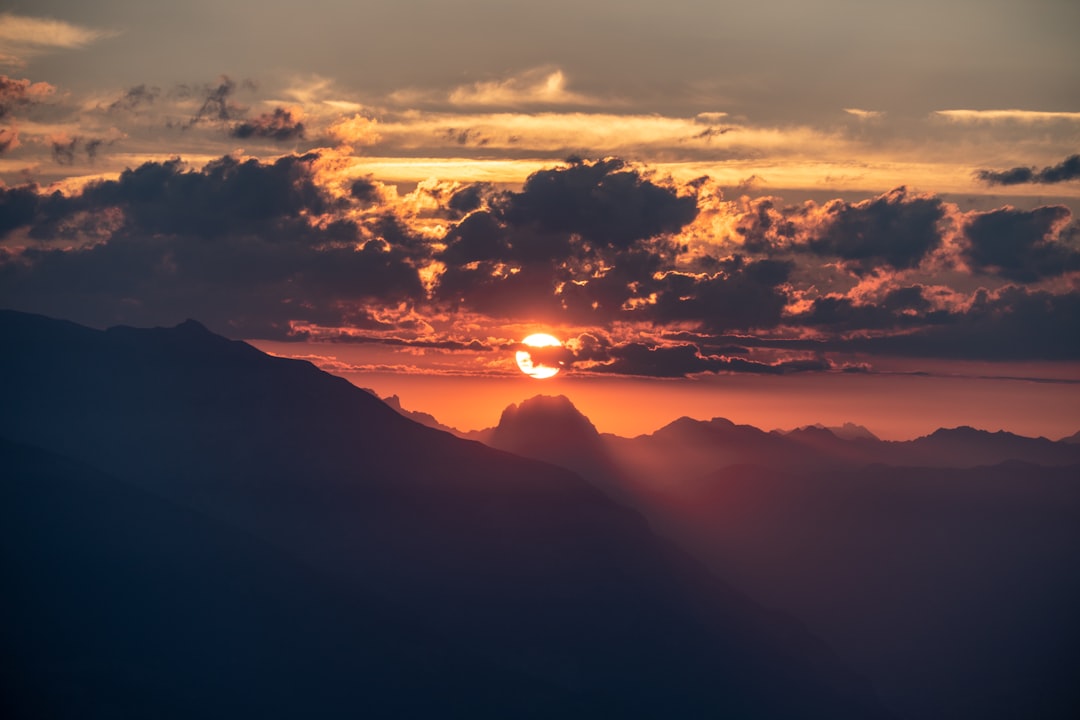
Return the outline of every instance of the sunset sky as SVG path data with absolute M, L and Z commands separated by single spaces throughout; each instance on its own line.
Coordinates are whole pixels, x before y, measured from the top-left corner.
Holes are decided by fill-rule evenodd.
M 98 327 L 173 325 L 187 318 L 281 356 L 301 357 L 464 430 L 494 425 L 503 406 L 539 392 L 567 394 L 603 431 L 642 434 L 682 415 L 729 418 L 767 428 L 853 420 L 890 439 L 961 424 L 1057 438 L 1080 430 L 1080 4 L 1066 0 L 813 1 L 515 2 L 507 0 L 327 2 L 34 2 L 6 2 L 0 18 L 0 306 L 51 315 Z M 548 381 L 524 377 L 513 362 L 522 337 L 548 331 L 565 341 L 564 371 Z

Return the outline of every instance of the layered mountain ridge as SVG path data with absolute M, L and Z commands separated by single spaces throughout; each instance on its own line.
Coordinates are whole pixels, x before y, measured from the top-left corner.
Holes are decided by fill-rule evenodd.
M 1025 714 L 1065 720 L 1080 704 L 1074 678 L 1080 671 L 1080 624 L 1071 608 L 1080 605 L 1080 576 L 1074 570 L 1075 553 L 1080 547 L 1080 445 L 968 428 L 941 429 L 912 441 L 882 441 L 859 432 L 843 438 L 828 428 L 810 426 L 783 433 L 769 433 L 719 417 L 708 421 L 680 418 L 651 434 L 630 438 L 599 434 L 567 398 L 536 397 L 506 409 L 498 426 L 486 433 L 486 443 L 572 469 L 648 518 L 652 527 L 768 605 L 794 615 L 838 649 L 845 660 L 867 672 L 889 704 L 904 718 L 948 720 L 955 717 L 1008 718 Z

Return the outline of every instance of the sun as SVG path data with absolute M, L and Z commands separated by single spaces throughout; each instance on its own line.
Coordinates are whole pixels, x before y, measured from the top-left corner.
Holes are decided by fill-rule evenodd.
M 518 350 L 515 356 L 516 362 L 520 370 L 531 377 L 538 379 L 547 379 L 553 377 L 559 373 L 563 366 L 563 361 L 556 358 L 557 354 L 552 351 L 562 348 L 562 343 L 552 335 L 544 333 L 535 333 L 525 338 L 521 343 L 529 349 Z

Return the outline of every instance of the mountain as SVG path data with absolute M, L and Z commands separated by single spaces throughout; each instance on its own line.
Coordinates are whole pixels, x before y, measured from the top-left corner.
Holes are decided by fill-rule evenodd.
M 822 424 L 818 423 L 801 427 L 785 433 L 781 431 L 780 434 L 786 434 L 800 430 L 814 429 L 827 430 L 837 437 L 847 440 L 861 439 L 874 440 L 879 440 L 877 436 L 864 426 L 849 422 L 845 422 L 840 426 L 834 426 L 828 427 Z
M 502 447 L 574 469 L 642 513 L 656 529 L 764 603 L 797 617 L 839 650 L 846 661 L 866 672 L 892 707 L 905 718 L 943 720 L 956 717 L 1007 718 L 1023 715 L 1070 718 L 1080 703 L 1075 677 L 1080 673 L 1080 624 L 1073 609 L 1080 605 L 1080 577 L 1074 568 L 1080 537 L 1080 464 L 1065 465 L 1076 449 L 1049 441 L 962 428 L 940 431 L 915 441 L 888 443 L 861 434 L 846 440 L 827 428 L 810 426 L 785 433 L 768 433 L 719 418 L 707 422 L 683 418 L 650 435 L 629 439 L 601 435 L 567 399 L 538 397 L 507 408 L 490 440 Z M 1011 458 L 1039 458 L 1043 465 Z
M 428 413 L 417 411 L 410 411 L 403 408 L 401 404 L 400 399 L 396 394 L 382 398 L 384 403 L 403 416 L 425 426 L 460 436 L 462 434 L 454 428 L 440 423 L 435 417 Z M 365 388 L 368 392 L 377 397 L 379 396 L 373 391 Z
M 887 702 L 904 718 L 935 720 L 962 717 L 1005 720 L 1016 716 L 1069 719 L 1080 705 L 1080 624 L 1074 608 L 1080 607 L 1080 577 L 1075 568 L 1080 541 L 1080 465 L 1048 467 L 1014 461 L 976 468 L 944 468 L 872 466 L 831 470 L 730 466 L 681 486 L 679 503 L 656 508 L 666 516 L 658 520 L 681 545 L 764 603 L 797 617 L 839 651 L 844 660 L 866 672 Z
M 328 716 L 347 708 L 361 715 L 445 716 L 478 677 L 499 703 L 519 696 L 542 706 L 553 688 L 463 648 L 454 648 L 386 601 L 350 590 L 295 560 L 287 552 L 84 465 L 41 450 L 0 440 L 0 461 L 8 479 L 0 485 L 0 539 L 6 588 L 0 603 L 3 613 L 3 682 L 0 703 L 6 717 L 71 717 Z
M 1059 442 L 1074 444 L 1080 444 L 1080 431 L 1072 435 L 1061 439 Z
M 577 472 L 610 495 L 620 496 L 624 483 L 621 473 L 609 454 L 607 447 L 593 424 L 564 396 L 549 396 L 539 395 L 518 404 L 512 404 L 504 410 L 496 427 L 492 429 L 485 441 L 490 446 L 522 456 L 545 461 Z
M 768 433 L 748 425 L 739 425 L 722 418 L 703 421 L 683 417 L 651 434 L 629 439 L 610 437 L 610 451 L 639 476 L 681 478 L 696 477 L 730 465 L 747 464 L 796 469 L 811 467 L 859 467 L 872 464 L 937 467 L 974 467 L 1012 461 L 1061 466 L 1080 463 L 1080 445 L 1019 436 L 1008 432 L 988 432 L 967 427 L 940 429 L 929 435 L 908 441 L 884 441 L 857 433 L 852 436 L 840 436 L 828 428 L 808 426 L 785 433 Z
M 512 455 L 414 423 L 367 393 L 304 362 L 270 357 L 188 321 L 174 328 L 99 330 L 3 310 L 0 322 L 5 351 L 0 357 L 0 435 L 4 441 L 4 572 L 21 590 L 3 593 L 3 662 L 8 716 L 33 716 L 47 697 L 54 717 L 111 717 L 131 707 L 140 715 L 243 714 L 249 709 L 284 716 L 308 698 L 317 715 L 492 717 L 885 717 L 869 686 L 839 665 L 822 644 L 794 623 L 762 610 L 651 532 L 643 520 L 567 470 Z

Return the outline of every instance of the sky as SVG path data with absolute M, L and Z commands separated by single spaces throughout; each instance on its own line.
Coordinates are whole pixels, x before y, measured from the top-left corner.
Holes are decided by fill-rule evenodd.
M 959 423 L 1059 438 L 1080 429 L 1080 52 L 1080 5 L 1069 1 L 805 2 L 407 2 L 34 2 L 6 2 L 0 11 L 0 305 L 102 327 L 172 325 L 188 318 L 277 354 L 305 359 L 465 430 L 494 424 L 502 407 L 539 392 L 568 394 L 602 430 L 632 435 L 681 416 L 723 416 L 769 428 L 852 419 L 887 437 L 909 437 Z M 562 373 L 544 382 L 521 376 L 513 361 L 522 337 L 548 331 L 564 341 Z

